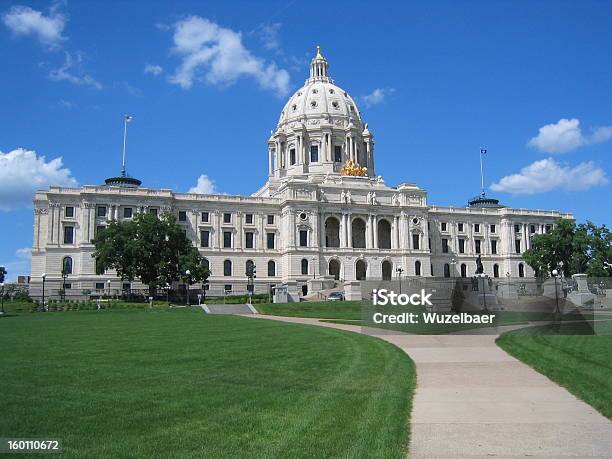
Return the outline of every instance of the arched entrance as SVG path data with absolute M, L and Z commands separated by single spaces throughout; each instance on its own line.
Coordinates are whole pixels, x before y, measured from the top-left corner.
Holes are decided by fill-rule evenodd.
M 340 224 L 338 219 L 334 217 L 329 217 L 325 223 L 325 243 L 326 247 L 336 248 L 340 246 Z
M 333 275 L 335 280 L 339 280 L 340 278 L 340 261 L 334 258 L 329 261 L 328 270 L 329 275 Z
M 379 220 L 377 225 L 378 233 L 378 249 L 391 249 L 391 225 L 388 220 L 384 219 Z
M 367 267 L 367 263 L 363 260 L 359 259 L 356 263 L 356 280 L 364 280 L 366 279 Z
M 366 224 L 364 220 L 360 218 L 355 218 L 352 222 L 352 227 L 351 225 L 352 233 L 352 248 L 366 248 Z
M 388 260 L 384 260 L 382 263 L 382 279 L 385 280 L 391 280 L 392 278 L 392 272 L 393 268 L 392 267 L 392 263 Z

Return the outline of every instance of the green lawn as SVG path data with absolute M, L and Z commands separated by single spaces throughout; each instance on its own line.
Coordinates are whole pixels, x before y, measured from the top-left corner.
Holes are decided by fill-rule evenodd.
M 497 339 L 497 344 L 510 354 L 534 368 L 567 389 L 576 396 L 588 403 L 611 420 L 612 417 L 612 322 L 599 322 L 597 326 L 600 335 L 589 335 L 591 323 L 580 323 L 532 327 L 506 333 Z
M 63 437 L 65 450 L 73 457 L 382 457 L 406 457 L 411 399 L 415 384 L 414 365 L 403 351 L 381 340 L 343 331 L 271 321 L 228 316 L 207 316 L 200 310 L 160 310 L 30 313 L 0 319 L 0 361 L 2 392 L 0 399 L 0 431 L 2 437 Z
M 322 301 L 318 302 L 312 301 L 304 302 L 265 304 L 258 304 L 254 305 L 257 310 L 263 314 L 282 316 L 295 317 L 338 319 L 361 320 L 361 301 Z

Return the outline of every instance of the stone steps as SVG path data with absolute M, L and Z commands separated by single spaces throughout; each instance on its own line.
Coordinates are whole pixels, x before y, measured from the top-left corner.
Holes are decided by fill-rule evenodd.
M 209 304 L 207 303 L 203 309 L 207 314 L 248 314 L 252 315 L 257 313 L 255 308 L 249 305 L 245 304 Z

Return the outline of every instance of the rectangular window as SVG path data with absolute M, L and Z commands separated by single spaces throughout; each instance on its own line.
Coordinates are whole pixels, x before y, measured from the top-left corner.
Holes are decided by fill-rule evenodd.
M 232 217 L 231 213 L 224 213 L 223 216 L 223 222 L 226 223 L 231 223 L 231 217 Z
M 274 223 L 274 215 L 267 215 L 267 224 L 269 225 L 273 225 Z
M 254 247 L 254 233 L 252 232 L 246 232 L 245 235 L 245 247 L 248 249 L 253 249 Z
M 516 239 L 515 242 L 515 252 L 518 254 L 522 253 L 521 252 L 521 241 L 520 239 Z
M 123 217 L 126 218 L 132 218 L 133 213 L 133 209 L 130 207 L 125 207 L 123 210 Z
M 552 226 L 550 225 L 546 225 L 545 228 L 545 233 L 548 233 L 552 230 Z
M 96 235 L 100 234 L 105 230 L 105 226 L 103 225 L 99 225 L 97 226 L 96 227 Z
M 481 252 L 481 241 L 477 239 L 474 241 L 475 245 L 475 252 L 476 254 L 480 254 Z
M 319 150 L 319 149 L 318 145 L 311 145 L 310 150 L 310 162 L 318 162 Z
M 231 248 L 232 246 L 232 232 L 230 231 L 224 231 L 223 234 L 223 247 L 226 248 Z
M 464 224 L 462 223 L 458 223 L 458 230 L 459 232 L 463 232 L 464 230 Z
M 68 289 L 71 289 L 72 288 L 71 283 L 67 283 L 63 284 L 63 285 L 66 290 Z
M 496 234 L 496 226 L 495 224 L 491 224 L 490 227 L 490 232 L 494 234 L 495 232 Z
M 105 285 L 104 282 L 96 282 L 95 285 L 95 290 L 103 290 L 105 289 Z
M 338 145 L 334 147 L 334 161 L 337 162 L 342 162 L 342 146 L 338 146 Z
M 514 228 L 515 233 L 520 233 L 520 225 L 516 224 L 515 223 Z
M 296 161 L 296 151 L 293 147 L 291 150 L 290 148 L 290 165 L 295 165 Z
M 441 225 L 441 231 L 446 232 L 447 230 L 447 224 L 446 222 L 442 222 Z
M 187 215 L 186 211 L 179 211 L 178 216 L 179 223 L 180 222 L 186 222 L 187 220 Z
M 208 223 L 209 221 L 209 212 L 201 212 L 201 218 L 202 222 Z
M 420 238 L 419 234 L 414 234 L 412 235 L 412 239 L 413 249 L 415 250 L 419 250 Z
M 246 214 L 245 217 L 245 223 L 248 224 L 253 224 L 253 214 Z
M 232 291 L 232 285 L 230 284 L 225 284 L 224 287 L 225 292 L 231 293 Z
M 72 226 L 65 226 L 64 229 L 64 236 L 63 240 L 64 244 L 73 244 L 74 242 L 74 227 Z
M 474 230 L 476 233 L 480 233 L 480 224 L 476 223 L 474 226 Z
M 497 242 L 496 240 L 492 240 L 491 243 L 491 253 L 495 255 L 496 253 L 497 255 Z
M 442 241 L 442 251 L 443 253 L 447 253 L 449 252 L 448 239 L 443 238 Z
M 201 247 L 206 247 L 204 248 L 210 247 L 210 231 L 206 230 L 202 230 L 204 231 L 200 231 L 200 243 Z
M 149 208 L 149 212 L 150 214 L 155 216 L 156 218 L 158 215 L 158 209 L 156 208 Z
M 535 225 L 530 225 L 530 233 L 533 234 L 536 232 L 536 228 Z
M 97 216 L 100 217 L 106 217 L 107 213 L 107 208 L 104 206 L 101 206 L 97 207 Z
M 67 206 L 65 209 L 65 217 L 69 218 L 73 218 L 74 216 L 74 207 L 70 206 Z
M 129 292 L 131 289 L 131 284 L 129 283 L 123 283 L 122 286 L 122 290 L 125 291 Z
M 267 233 L 267 248 L 270 249 L 274 249 L 275 247 L 275 233 Z
M 308 245 L 308 231 L 306 230 L 300 230 L 299 235 L 299 239 L 300 247 L 307 247 Z
M 461 238 L 458 241 L 459 245 L 458 249 L 460 254 L 466 253 L 465 252 L 465 239 Z

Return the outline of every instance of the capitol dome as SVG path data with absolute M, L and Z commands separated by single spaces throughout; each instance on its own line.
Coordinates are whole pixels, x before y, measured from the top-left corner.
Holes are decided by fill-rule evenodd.
M 335 84 L 328 74 L 328 63 L 318 46 L 316 53 L 310 64 L 310 76 L 302 87 L 291 96 L 281 112 L 280 118 L 268 141 L 269 178 L 273 181 L 283 179 L 290 176 L 308 176 L 349 175 L 367 177 L 374 177 L 374 143 L 373 136 L 367 125 L 363 122 L 355 100 L 343 89 Z
M 291 96 L 280 114 L 279 127 L 291 122 L 307 120 L 311 118 L 328 117 L 343 117 L 347 122 L 351 121 L 355 124 L 363 125 L 356 101 L 343 89 L 335 84 L 328 74 L 328 63 L 321 53 L 320 47 L 317 47 L 316 55 L 312 60 L 310 68 L 310 77 L 305 82 L 304 86 L 299 89 Z

